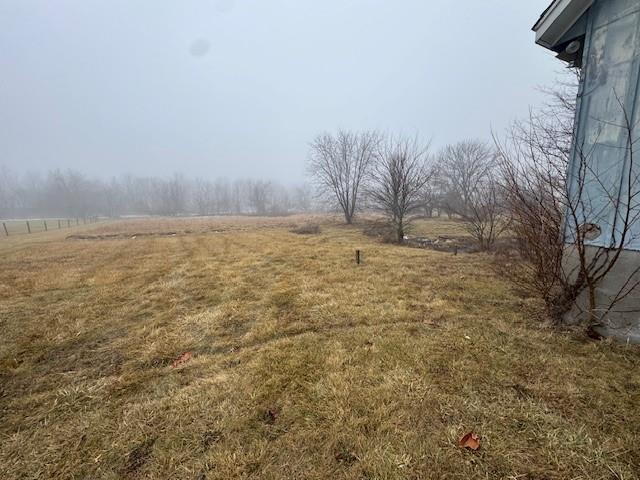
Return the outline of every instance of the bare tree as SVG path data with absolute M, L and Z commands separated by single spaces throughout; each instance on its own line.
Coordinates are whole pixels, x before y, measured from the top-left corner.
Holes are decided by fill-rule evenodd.
M 187 205 L 188 189 L 187 183 L 183 175 L 176 173 L 170 179 L 157 181 L 156 193 L 158 197 L 157 200 L 159 204 L 159 213 L 166 215 L 176 216 L 180 214 L 185 213 Z
M 584 319 L 590 330 L 602 326 L 612 309 L 635 291 L 640 284 L 640 267 L 624 271 L 623 277 L 616 280 L 614 289 L 606 299 L 597 297 L 597 290 L 617 266 L 627 248 L 639 239 L 637 222 L 640 217 L 640 179 L 635 160 L 633 125 L 622 102 L 618 99 L 620 123 L 601 121 L 601 128 L 589 140 L 589 145 L 583 140 L 570 147 L 573 134 L 571 111 L 576 107 L 571 102 L 561 100 L 563 93 L 556 92 L 555 115 L 531 115 L 529 122 L 515 126 L 508 142 L 497 142 L 507 202 L 512 219 L 512 229 L 518 240 L 521 254 L 525 259 L 523 275 L 515 275 L 516 282 L 543 297 L 551 318 L 557 322 L 565 321 L 567 312 L 573 311 L 571 317 Z M 600 157 L 607 156 L 602 149 L 625 153 L 619 176 L 603 175 L 594 156 L 595 148 L 601 148 Z M 608 144 L 597 137 L 603 129 L 618 140 L 619 144 Z
M 196 212 L 200 215 L 207 215 L 213 213 L 213 209 L 215 197 L 215 192 L 214 185 L 209 181 L 198 178 L 194 182 L 192 189 L 192 202 Z
M 424 187 L 422 191 L 421 202 L 421 206 L 425 217 L 430 218 L 434 217 L 434 212 L 438 207 L 440 203 L 440 193 L 437 187 L 437 183 L 432 180 L 437 177 L 437 171 L 432 171 L 431 178 Z
M 320 135 L 311 143 L 310 148 L 309 172 L 316 184 L 320 192 L 333 202 L 342 212 L 347 224 L 352 224 L 358 207 L 363 185 L 370 172 L 370 168 L 380 141 L 380 135 L 375 132 L 354 133 L 341 130 L 335 135 L 327 133 Z
M 439 155 L 440 180 L 444 191 L 443 203 L 448 212 L 457 215 L 465 221 L 469 232 L 478 242 L 481 249 L 488 250 L 492 248 L 498 236 L 506 229 L 508 224 L 507 219 L 504 215 L 501 193 L 498 183 L 495 154 L 491 148 L 483 142 L 469 140 L 448 146 Z
M 5 165 L 0 165 L 0 218 L 4 218 L 13 213 L 15 206 L 15 190 L 17 186 L 16 178 L 10 170 Z
M 565 252 L 564 223 L 567 200 L 567 171 L 572 149 L 578 78 L 575 72 L 570 72 L 567 80 L 558 82 L 555 86 L 543 90 L 548 100 L 540 111 L 530 111 L 528 120 L 514 122 L 505 143 L 494 137 L 500 168 L 506 207 L 511 220 L 510 229 L 517 241 L 519 252 L 524 261 L 518 264 L 520 268 L 508 268 L 502 272 L 521 288 L 542 298 L 550 318 L 559 323 L 579 293 L 563 270 L 563 257 Z
M 295 186 L 292 193 L 293 201 L 295 208 L 301 212 L 306 212 L 311 211 L 313 207 L 312 202 L 312 196 L 310 187 L 306 184 L 300 184 L 302 185 Z
M 565 247 L 564 237 L 562 232 L 566 195 L 566 169 L 568 158 L 544 155 L 538 148 L 536 135 L 523 135 L 519 125 L 518 130 L 511 138 L 512 143 L 508 146 L 497 141 L 506 207 L 511 220 L 511 231 L 517 240 L 518 250 L 524 262 L 520 263 L 518 268 L 508 267 L 502 272 L 521 288 L 541 297 L 545 304 L 550 317 L 559 322 L 579 293 L 572 288 L 569 280 L 564 273 L 562 263 Z
M 267 214 L 269 209 L 269 205 L 272 195 L 273 186 L 270 182 L 261 180 L 259 181 L 251 182 L 251 185 L 249 193 L 249 202 L 255 215 L 262 216 Z
M 396 241 L 401 244 L 412 219 L 411 215 L 423 205 L 423 192 L 432 175 L 432 171 L 427 164 L 428 156 L 428 146 L 421 145 L 417 138 L 392 137 L 383 141 L 377 151 L 372 171 L 372 182 L 367 194 L 375 207 L 384 213 L 394 230 Z
M 242 198 L 239 198 L 235 209 L 232 200 L 232 187 L 230 183 L 227 179 L 221 178 L 216 180 L 213 186 L 213 207 L 216 214 L 226 214 L 230 213 L 241 214 L 243 213 L 242 206 Z M 240 190 L 238 190 L 239 197 L 243 196 L 242 195 Z

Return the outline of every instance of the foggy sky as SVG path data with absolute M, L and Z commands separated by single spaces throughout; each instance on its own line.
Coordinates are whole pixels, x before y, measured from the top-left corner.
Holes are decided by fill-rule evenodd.
M 41 171 L 56 167 L 78 169 L 90 175 L 110 176 L 124 173 L 168 175 L 178 171 L 193 177 L 259 177 L 295 181 L 303 178 L 308 142 L 318 133 L 340 127 L 422 135 L 436 147 L 468 137 L 489 139 L 491 128 L 498 131 L 542 101 L 537 87 L 550 84 L 563 66 L 535 43 L 531 27 L 550 0 L 92 0 L 0 0 L 0 163 L 16 171 Z

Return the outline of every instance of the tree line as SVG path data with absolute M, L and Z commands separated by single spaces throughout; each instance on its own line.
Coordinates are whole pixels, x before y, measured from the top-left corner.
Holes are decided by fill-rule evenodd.
M 282 215 L 299 212 L 308 212 L 315 208 L 314 199 L 310 187 L 306 184 L 286 185 L 273 181 L 246 179 L 230 180 L 222 178 L 210 180 L 200 178 L 192 179 L 178 173 L 168 178 L 125 175 L 107 180 L 89 177 L 76 170 L 53 170 L 43 175 L 35 174 L 19 175 L 4 166 L 0 166 L 0 218 L 70 217 L 81 218 L 96 216 L 114 217 L 132 215 Z
M 443 148 L 435 154 L 430 153 L 429 145 L 416 137 L 383 134 L 374 131 L 354 132 L 340 130 L 334 134 L 325 133 L 316 137 L 310 145 L 309 172 L 317 189 L 325 199 L 342 213 L 347 224 L 352 224 L 358 211 L 375 210 L 384 215 L 393 231 L 395 241 L 401 243 L 415 218 L 422 216 L 430 217 L 436 212 L 464 220 L 468 230 L 483 249 L 491 249 L 496 239 L 507 226 L 502 192 L 499 186 L 499 166 L 497 151 L 490 143 L 477 140 L 466 140 Z

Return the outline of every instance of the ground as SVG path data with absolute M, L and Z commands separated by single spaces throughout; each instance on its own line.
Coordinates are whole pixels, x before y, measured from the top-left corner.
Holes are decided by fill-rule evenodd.
M 107 479 L 130 478 L 167 479 L 478 479 L 635 479 L 640 471 L 640 351 L 637 347 L 590 340 L 575 332 L 560 332 L 543 324 L 536 299 L 522 298 L 492 272 L 490 257 L 483 254 L 453 254 L 384 244 L 362 234 L 361 226 L 346 227 L 333 220 L 292 217 L 276 219 L 166 219 L 111 222 L 1 239 L 0 243 L 0 479 Z M 456 223 L 433 220 L 418 225 L 421 234 L 461 233 Z M 459 449 L 457 439 L 470 430 L 480 436 L 480 450 Z M 321 234 L 297 235 L 288 230 L 309 221 L 321 222 Z M 363 264 L 355 265 L 354 249 L 362 250 Z

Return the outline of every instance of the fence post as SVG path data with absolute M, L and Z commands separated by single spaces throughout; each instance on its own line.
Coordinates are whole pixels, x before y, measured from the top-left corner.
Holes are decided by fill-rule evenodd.
M 45 232 L 48 231 L 47 223 L 46 220 L 43 220 L 44 228 Z
M 58 229 L 61 229 L 61 221 L 59 218 L 57 221 L 58 225 Z
M 3 226 L 4 230 L 6 236 L 9 236 L 9 233 L 5 222 L 3 222 Z
M 356 263 L 359 265 L 361 261 L 361 254 L 360 250 L 356 250 Z
M 71 223 L 70 219 L 67 219 L 67 226 L 69 229 L 71 225 L 70 221 Z
M 76 219 L 76 226 L 79 225 L 79 220 L 77 216 Z
M 26 222 L 27 229 L 29 234 L 31 233 L 31 230 L 30 225 L 28 219 Z

